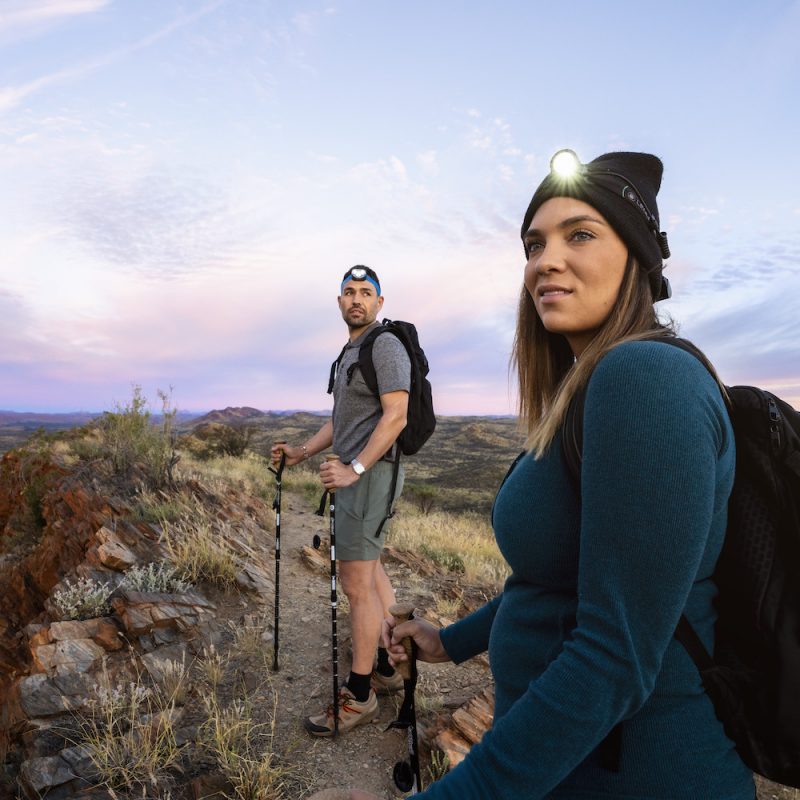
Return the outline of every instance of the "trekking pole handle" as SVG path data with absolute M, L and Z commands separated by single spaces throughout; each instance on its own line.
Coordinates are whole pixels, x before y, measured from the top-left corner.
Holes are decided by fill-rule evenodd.
M 401 641 L 401 643 L 410 661 L 400 663 L 396 665 L 396 670 L 404 680 L 411 680 L 411 672 L 412 668 L 411 661 L 413 657 L 412 637 L 404 637 Z M 398 624 L 413 619 L 414 606 L 410 604 L 397 603 L 390 606 L 389 611 L 393 618 L 396 624 Z
M 282 473 L 285 467 L 286 457 L 286 452 L 282 448 L 279 464 L 277 470 L 269 466 L 269 471 L 273 472 L 276 476 L 276 480 L 280 481 L 282 477 Z M 276 445 L 284 445 L 288 444 L 286 440 L 279 440 L 274 443 Z
M 326 462 L 333 462 L 340 461 L 340 457 L 334 454 L 330 454 L 325 457 Z M 335 489 L 330 489 L 332 490 L 328 490 L 331 495 L 335 494 Z

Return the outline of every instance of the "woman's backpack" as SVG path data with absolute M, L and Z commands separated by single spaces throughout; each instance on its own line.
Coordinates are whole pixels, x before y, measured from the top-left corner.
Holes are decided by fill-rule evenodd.
M 800 788 L 800 414 L 788 404 L 765 390 L 748 386 L 727 387 L 727 404 L 736 442 L 736 474 L 729 503 L 726 536 L 714 576 L 719 592 L 716 602 L 717 618 L 713 658 L 708 652 L 684 615 L 674 633 L 693 659 L 721 722 L 745 763 L 756 772 L 779 783 Z M 579 488 L 582 453 L 584 391 L 574 397 L 563 424 L 562 449 L 571 476 Z M 704 355 L 687 340 L 671 337 L 658 340 L 685 350 L 707 365 Z

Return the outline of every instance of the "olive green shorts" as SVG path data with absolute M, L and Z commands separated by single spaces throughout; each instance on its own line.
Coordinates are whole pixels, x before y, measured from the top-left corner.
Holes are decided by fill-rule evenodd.
M 377 560 L 384 545 L 390 521 L 385 523 L 378 538 L 375 534 L 387 512 L 388 498 L 392 480 L 393 463 L 380 460 L 353 485 L 337 490 L 335 495 L 336 557 L 341 560 Z M 404 468 L 400 465 L 395 494 L 395 499 L 401 495 L 404 481 Z

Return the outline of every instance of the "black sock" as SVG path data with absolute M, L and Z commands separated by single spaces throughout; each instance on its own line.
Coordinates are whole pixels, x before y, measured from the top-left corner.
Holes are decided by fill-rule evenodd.
M 358 702 L 365 702 L 369 698 L 370 688 L 370 674 L 363 675 L 351 671 L 346 685 L 353 694 Z
M 377 664 L 376 671 L 381 675 L 385 677 L 389 677 L 393 675 L 395 671 L 389 662 L 388 651 L 382 647 L 378 647 L 377 652 Z

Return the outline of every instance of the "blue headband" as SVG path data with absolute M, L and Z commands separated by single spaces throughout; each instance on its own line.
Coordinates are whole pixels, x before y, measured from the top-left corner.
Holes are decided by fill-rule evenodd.
M 367 281 L 373 285 L 379 297 L 381 293 L 380 285 L 371 277 L 367 274 L 363 279 L 357 279 L 348 274 L 348 276 L 342 281 L 340 289 L 340 293 L 343 292 L 345 285 L 352 280 L 363 280 Z

